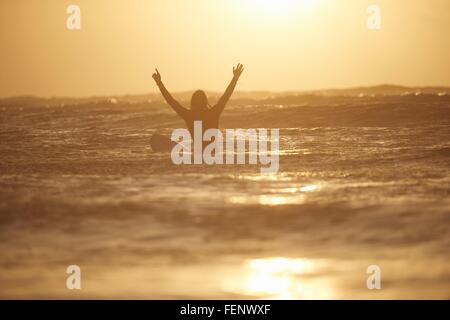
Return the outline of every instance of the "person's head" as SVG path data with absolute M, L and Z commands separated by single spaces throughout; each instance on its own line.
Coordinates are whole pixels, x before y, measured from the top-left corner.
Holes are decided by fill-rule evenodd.
M 198 90 L 194 92 L 191 98 L 191 110 L 196 111 L 202 111 L 207 109 L 208 103 L 207 97 L 205 92 L 202 90 Z

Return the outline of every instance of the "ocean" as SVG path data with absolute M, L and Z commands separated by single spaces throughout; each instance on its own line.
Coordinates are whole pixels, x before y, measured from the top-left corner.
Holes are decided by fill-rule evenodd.
M 23 97 L 0 100 L 0 298 L 20 298 L 255 299 L 450 299 L 450 94 L 322 95 L 311 94 L 233 100 L 221 118 L 221 128 L 280 128 L 279 172 L 261 176 L 260 165 L 173 165 L 168 152 L 153 152 L 149 142 L 154 133 L 167 135 L 184 124 L 169 107 L 157 99 L 133 99 L 126 97 L 79 99 L 43 99 Z M 77 264 L 81 270 L 81 290 L 68 290 L 66 268 Z M 369 290 L 367 268 L 373 264 L 381 269 L 381 289 Z

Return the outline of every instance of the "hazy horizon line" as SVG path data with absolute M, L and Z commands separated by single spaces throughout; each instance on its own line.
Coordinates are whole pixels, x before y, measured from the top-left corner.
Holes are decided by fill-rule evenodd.
M 436 91 L 443 90 L 450 91 L 450 86 L 442 85 L 409 86 L 409 85 L 382 83 L 384 84 L 355 86 L 345 87 L 337 87 L 317 89 L 281 90 L 256 89 L 252 90 L 236 90 L 234 94 L 255 94 L 259 93 L 274 94 L 308 94 L 332 92 L 341 92 L 361 90 L 372 90 L 376 89 L 395 90 L 407 89 L 416 90 L 427 90 Z M 5 96 L 0 96 L 0 100 L 4 100 L 29 97 L 29 98 L 46 99 L 91 99 L 107 97 L 108 98 L 133 97 L 160 95 L 159 91 L 155 90 L 150 92 L 142 93 L 116 94 L 101 94 L 73 96 L 67 95 L 59 95 L 49 96 L 30 94 L 21 94 Z M 172 91 L 173 95 L 187 94 L 195 91 L 199 89 L 191 89 L 189 90 L 184 90 Z M 211 94 L 221 94 L 221 91 L 205 89 L 204 92 Z

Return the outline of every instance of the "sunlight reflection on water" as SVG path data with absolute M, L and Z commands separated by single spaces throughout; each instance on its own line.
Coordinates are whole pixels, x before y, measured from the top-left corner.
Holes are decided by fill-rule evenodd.
M 271 194 L 265 194 L 253 196 L 233 196 L 229 197 L 228 202 L 235 204 L 256 204 L 273 206 L 282 205 L 296 204 L 300 204 L 305 202 L 305 193 L 309 193 L 320 190 L 320 185 L 310 184 L 312 185 L 298 186 L 289 187 L 281 188 L 274 188 L 270 189 Z
M 263 298 L 272 299 L 331 299 L 334 295 L 333 290 L 329 282 L 322 279 L 318 279 L 310 276 L 324 266 L 324 262 L 309 259 L 276 257 L 261 259 L 252 259 L 245 261 L 241 272 L 236 278 L 228 279 L 224 282 L 224 286 L 225 290 L 241 294 Z

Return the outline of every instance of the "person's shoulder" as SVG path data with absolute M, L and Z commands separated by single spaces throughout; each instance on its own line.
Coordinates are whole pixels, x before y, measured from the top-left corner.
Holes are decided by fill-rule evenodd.
M 185 108 L 183 114 L 183 118 L 185 118 L 187 120 L 192 120 L 194 118 L 194 114 L 193 114 L 192 110 Z
M 208 109 L 207 113 L 208 111 L 208 114 L 214 115 L 212 114 L 217 114 L 217 113 L 219 109 L 219 105 L 217 104 L 214 105 Z

